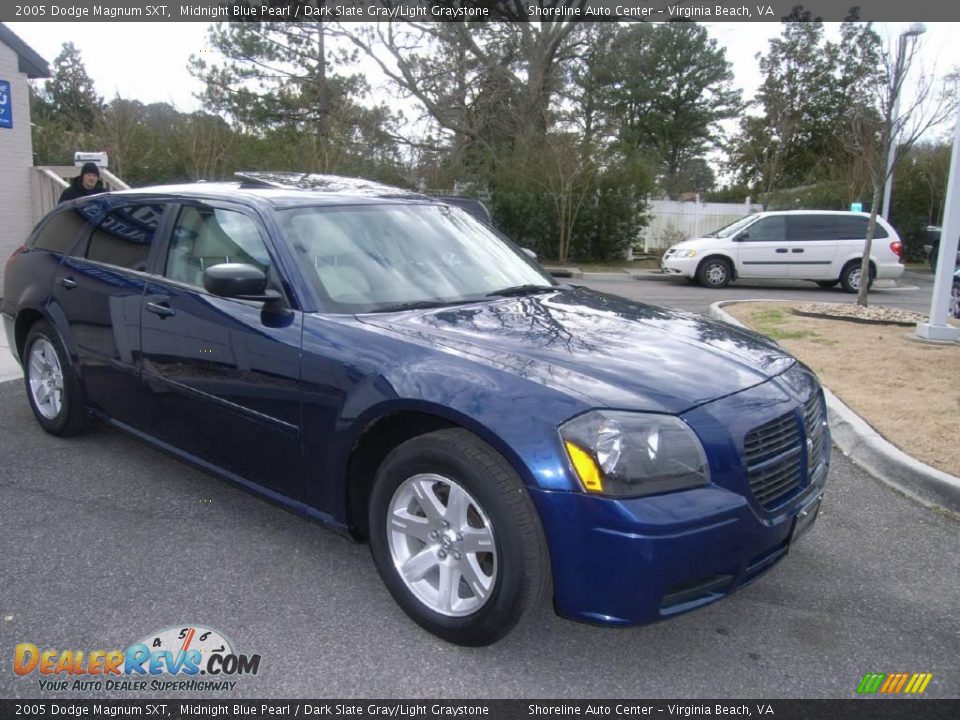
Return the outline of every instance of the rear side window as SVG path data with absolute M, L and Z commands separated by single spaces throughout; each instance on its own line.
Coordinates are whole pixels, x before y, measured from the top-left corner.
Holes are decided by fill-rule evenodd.
M 828 241 L 837 239 L 837 217 L 832 215 L 798 215 L 788 217 L 788 239 L 800 241 Z
M 154 204 L 142 204 L 122 207 L 112 210 L 90 236 L 86 255 L 87 259 L 133 270 L 146 270 L 147 257 L 164 209 L 164 205 Z
M 87 218 L 81 214 L 77 208 L 71 208 L 56 213 L 44 224 L 37 235 L 33 245 L 35 249 L 65 254 L 69 252 L 75 243 L 81 232 L 87 225 Z
M 860 216 L 839 216 L 837 220 L 838 222 L 838 239 L 843 240 L 862 240 L 866 238 L 868 223 L 868 218 Z M 874 238 L 880 239 L 889 237 L 887 231 L 878 222 L 875 227 Z

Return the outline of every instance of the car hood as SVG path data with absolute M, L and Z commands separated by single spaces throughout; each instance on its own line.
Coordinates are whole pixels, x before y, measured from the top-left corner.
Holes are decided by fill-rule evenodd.
M 758 385 L 789 368 L 796 361 L 771 341 L 759 335 L 699 316 L 633 302 L 578 287 L 540 295 L 501 299 L 444 308 L 358 316 L 362 322 L 479 358 L 491 365 L 540 383 L 583 395 L 599 406 L 678 414 L 693 407 Z

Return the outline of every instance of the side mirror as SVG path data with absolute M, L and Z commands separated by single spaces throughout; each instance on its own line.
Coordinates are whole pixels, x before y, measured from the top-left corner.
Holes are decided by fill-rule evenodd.
M 275 290 L 267 289 L 267 278 L 263 271 L 258 268 L 248 264 L 234 263 L 222 263 L 210 267 L 205 270 L 203 276 L 204 286 L 208 292 L 221 297 L 263 302 L 273 302 L 282 299 L 282 295 Z
M 536 253 L 532 250 L 528 248 L 521 248 L 522 251 L 529 257 L 535 261 L 538 261 L 538 257 Z
M 736 236 L 733 240 L 737 242 L 748 240 L 750 236 L 748 231 L 744 231 Z

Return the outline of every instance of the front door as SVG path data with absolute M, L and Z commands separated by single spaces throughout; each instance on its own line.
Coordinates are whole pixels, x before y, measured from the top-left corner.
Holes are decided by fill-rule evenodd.
M 144 377 L 150 397 L 151 432 L 160 439 L 190 454 L 194 459 L 228 472 L 238 481 L 252 483 L 289 498 L 300 498 L 302 470 L 300 439 L 300 356 L 302 313 L 297 311 L 269 311 L 260 303 L 213 296 L 203 288 L 204 269 L 224 262 L 252 264 L 271 277 L 271 286 L 282 291 L 262 225 L 256 216 L 240 207 L 200 204 L 180 206 L 161 265 L 146 289 L 141 314 Z
M 762 218 L 751 225 L 737 236 L 738 277 L 788 277 L 791 253 L 786 240 L 786 219 L 781 214 Z

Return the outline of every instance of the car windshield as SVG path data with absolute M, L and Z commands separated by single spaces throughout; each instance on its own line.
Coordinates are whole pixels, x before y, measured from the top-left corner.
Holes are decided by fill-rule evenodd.
M 554 289 L 554 281 L 519 249 L 462 210 L 444 205 L 386 203 L 380 204 L 326 207 L 302 207 L 278 211 L 280 223 L 291 245 L 302 259 L 301 267 L 315 287 L 327 311 L 351 313 L 380 312 L 471 302 L 491 296 L 533 294 Z
M 734 235 L 757 219 L 758 215 L 754 214 L 737 220 L 710 233 L 705 234 L 704 237 L 728 238 Z

